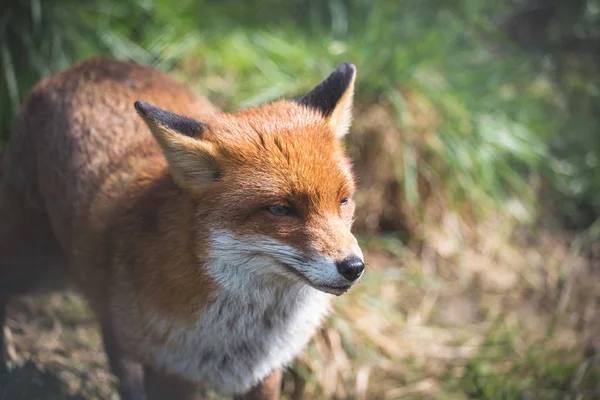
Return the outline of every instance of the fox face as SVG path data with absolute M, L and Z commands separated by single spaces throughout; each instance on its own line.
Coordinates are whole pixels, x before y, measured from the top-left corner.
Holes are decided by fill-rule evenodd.
M 163 151 L 176 184 L 194 200 L 198 241 L 205 244 L 202 258 L 211 265 L 213 277 L 223 286 L 238 291 L 250 278 L 300 282 L 322 291 L 338 295 L 343 293 L 359 279 L 364 269 L 363 255 L 351 231 L 355 207 L 353 199 L 355 184 L 350 162 L 343 150 L 340 138 L 346 134 L 350 123 L 355 71 L 352 64 L 342 64 L 324 81 L 298 102 L 280 101 L 230 114 L 224 113 L 213 115 L 209 121 L 198 121 L 166 111 L 140 101 L 135 104 L 137 111 L 147 123 Z

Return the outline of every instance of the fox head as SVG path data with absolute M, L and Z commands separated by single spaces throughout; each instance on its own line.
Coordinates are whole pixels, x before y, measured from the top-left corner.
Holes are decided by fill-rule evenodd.
M 351 63 L 341 65 L 326 79 L 298 101 L 278 101 L 232 114 L 219 112 L 206 121 L 198 121 L 163 110 L 142 101 L 135 102 L 135 108 L 148 125 L 165 156 L 173 179 L 182 191 L 187 192 L 195 205 L 198 236 L 208 242 L 207 259 L 211 261 L 212 275 L 224 286 L 242 283 L 248 279 L 274 278 L 284 282 L 302 282 L 321 291 L 339 295 L 351 287 L 362 275 L 364 268 L 363 255 L 351 230 L 355 208 L 354 200 L 355 184 L 350 162 L 343 150 L 341 139 L 349 130 L 356 69 Z

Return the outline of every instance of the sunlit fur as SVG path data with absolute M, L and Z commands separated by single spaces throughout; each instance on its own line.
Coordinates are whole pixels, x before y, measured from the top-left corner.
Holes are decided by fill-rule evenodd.
M 338 77 L 348 82 L 331 115 L 323 115 L 317 108 L 282 100 L 233 114 L 221 113 L 208 102 L 157 71 L 131 63 L 93 59 L 44 80 L 35 87 L 25 103 L 3 155 L 0 192 L 0 289 L 17 288 L 23 293 L 56 281 L 70 281 L 83 293 L 100 322 L 111 366 L 131 359 L 158 373 L 176 376 L 197 387 L 211 387 L 223 393 L 243 393 L 294 358 L 303 349 L 328 310 L 330 294 L 340 295 L 353 284 L 337 273 L 335 263 L 349 256 L 363 258 L 351 229 L 354 213 L 354 177 L 338 136 L 347 132 L 355 70 L 347 66 Z M 205 129 L 193 136 L 186 135 L 145 114 L 142 120 L 132 105 L 139 100 L 204 123 Z M 284 205 L 293 213 L 277 217 L 268 211 L 272 205 Z M 132 377 L 118 375 L 123 383 Z M 275 389 L 277 380 L 268 380 Z

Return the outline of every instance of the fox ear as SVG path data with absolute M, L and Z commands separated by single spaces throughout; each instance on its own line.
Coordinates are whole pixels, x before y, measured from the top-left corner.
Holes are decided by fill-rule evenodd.
M 171 169 L 171 173 L 177 184 L 184 188 L 188 188 L 192 190 L 200 190 L 209 184 L 218 180 L 219 172 L 214 145 L 209 142 L 195 138 L 205 130 L 205 125 L 190 118 L 167 111 L 142 101 L 136 101 L 134 105 L 138 113 L 147 124 L 162 150 Z
M 301 99 L 299 103 L 318 110 L 328 119 L 330 126 L 337 137 L 341 138 L 347 134 L 351 123 L 352 115 L 352 109 L 356 69 L 354 65 L 350 63 L 344 63 L 339 66 L 322 82 L 310 92 Z

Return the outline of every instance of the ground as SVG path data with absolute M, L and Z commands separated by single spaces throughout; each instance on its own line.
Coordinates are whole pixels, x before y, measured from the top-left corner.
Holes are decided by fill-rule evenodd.
M 408 247 L 395 238 L 382 236 L 362 240 L 367 255 L 368 271 L 360 283 L 347 294 L 336 299 L 335 313 L 315 338 L 306 353 L 286 375 L 284 389 L 286 398 L 385 399 L 528 399 L 600 399 L 600 275 L 592 242 L 582 237 L 558 237 L 549 232 L 539 232 L 535 235 L 516 231 L 505 248 L 494 234 L 502 230 L 492 222 L 483 232 L 468 234 L 448 216 L 436 230 L 427 231 L 428 241 L 417 249 Z M 116 399 L 113 380 L 107 370 L 96 324 L 79 296 L 72 293 L 19 298 L 12 301 L 6 330 L 11 371 L 0 379 L 0 400 L 43 399 Z

